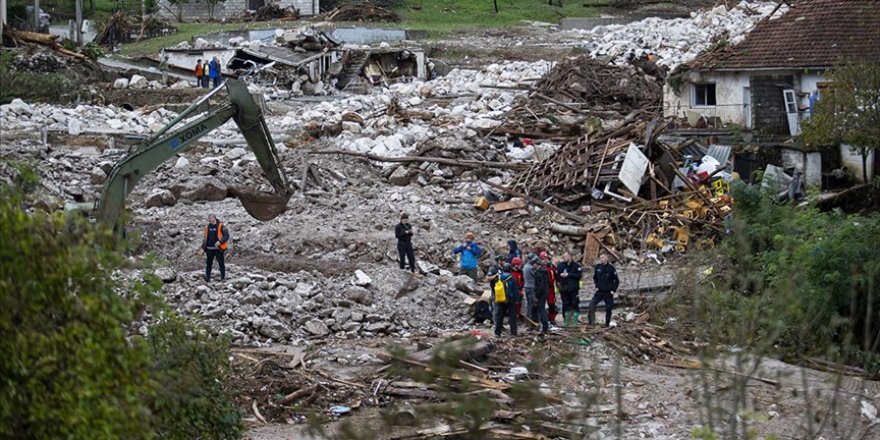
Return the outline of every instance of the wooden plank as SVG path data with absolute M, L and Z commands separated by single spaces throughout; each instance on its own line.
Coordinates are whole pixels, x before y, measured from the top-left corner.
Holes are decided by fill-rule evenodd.
M 492 207 L 495 212 L 502 212 L 514 209 L 518 209 L 523 208 L 528 204 L 524 199 L 517 199 L 504 202 L 498 202 L 493 204 Z

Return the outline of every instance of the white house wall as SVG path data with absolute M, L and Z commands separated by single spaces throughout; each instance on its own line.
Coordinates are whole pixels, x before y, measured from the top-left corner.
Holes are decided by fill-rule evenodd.
M 818 73 L 811 73 L 803 74 L 797 71 L 755 71 L 719 72 L 691 72 L 684 75 L 684 81 L 681 87 L 680 93 L 676 93 L 668 82 L 664 87 L 664 115 L 669 116 L 686 118 L 686 111 L 692 111 L 708 117 L 719 117 L 724 123 L 735 124 L 746 127 L 750 125 L 750 121 L 746 121 L 744 107 L 744 88 L 750 87 L 750 77 L 754 76 L 777 75 L 793 75 L 795 79 L 794 87 L 796 91 L 808 93 L 816 89 L 818 84 L 825 81 L 823 76 Z M 692 84 L 714 83 L 716 87 L 716 106 L 691 106 L 691 96 Z

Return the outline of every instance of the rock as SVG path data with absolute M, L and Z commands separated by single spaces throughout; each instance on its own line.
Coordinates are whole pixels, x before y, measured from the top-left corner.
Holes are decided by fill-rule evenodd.
M 226 198 L 228 191 L 227 186 L 217 178 L 212 176 L 200 176 L 178 185 L 173 186 L 171 190 L 177 198 L 184 198 L 193 201 L 219 201 Z
M 247 40 L 243 37 L 239 36 L 240 37 L 235 37 L 231 38 L 228 40 L 228 44 L 233 47 L 235 47 L 239 46 Z
M 196 49 L 204 49 L 209 47 L 210 43 L 206 40 L 202 38 L 197 38 L 195 42 L 193 47 Z
M 177 160 L 175 164 L 175 168 L 185 168 L 189 166 L 190 162 L 189 160 L 184 157 L 180 156 Z
M 367 331 L 375 333 L 388 331 L 389 325 L 387 322 L 375 322 L 377 323 L 372 323 L 368 325 L 365 329 Z
M 409 185 L 411 181 L 414 174 L 414 171 L 404 166 L 398 166 L 394 171 L 389 177 L 388 180 L 393 184 L 400 186 L 405 186 Z
M 158 81 L 154 80 L 147 82 L 147 88 L 155 90 L 160 89 L 164 87 L 164 86 L 165 85 Z
M 114 81 L 113 86 L 116 89 L 124 89 L 128 87 L 129 85 L 129 79 L 125 78 L 119 78 Z
M 129 87 L 135 89 L 144 89 L 148 87 L 148 80 L 144 77 L 135 73 L 131 78 L 129 82 Z
M 338 308 L 333 310 L 332 317 L 339 325 L 343 325 L 351 319 L 352 313 L 349 309 L 342 308 Z
M 342 325 L 342 329 L 347 332 L 358 331 L 360 330 L 362 326 L 360 323 L 354 322 L 349 322 Z
M 166 267 L 161 267 L 163 268 L 158 268 L 152 273 L 164 283 L 170 283 L 174 282 L 177 278 L 177 274 L 173 269 Z
M 172 206 L 176 204 L 176 198 L 172 192 L 163 188 L 153 188 L 146 198 L 144 203 L 146 208 L 166 206 Z
M 68 133 L 69 135 L 76 136 L 81 134 L 83 130 L 82 129 L 82 124 L 78 119 L 70 118 L 67 123 Z
M 234 148 L 225 154 L 226 157 L 232 160 L 238 159 L 247 154 L 246 150 L 244 148 L 239 147 L 235 148 Z
M 355 285 L 358 286 L 365 287 L 370 285 L 372 283 L 372 279 L 365 273 L 359 269 L 355 271 L 355 278 L 356 276 Z
M 347 290 L 347 294 L 349 299 L 354 302 L 365 305 L 372 305 L 373 301 L 371 292 L 363 287 L 353 286 Z
M 355 122 L 345 121 L 344 120 L 341 124 L 343 130 L 346 131 L 356 134 L 362 133 L 362 129 L 361 125 Z
M 364 314 L 360 312 L 352 312 L 351 315 L 351 321 L 356 322 L 360 322 L 364 320 Z
M 174 84 L 169 87 L 172 89 L 186 89 L 191 87 L 191 85 L 188 81 L 182 80 L 175 82 Z
M 305 323 L 304 327 L 306 331 L 312 335 L 321 337 L 326 336 L 330 334 L 330 330 L 325 323 L 317 319 L 313 319 Z
M 281 340 L 290 334 L 290 329 L 279 321 L 267 317 L 261 324 L 258 331 L 262 335 L 270 338 L 274 340 Z
M 102 184 L 107 177 L 107 175 L 102 168 L 98 167 L 94 167 L 90 172 L 90 182 L 95 185 Z

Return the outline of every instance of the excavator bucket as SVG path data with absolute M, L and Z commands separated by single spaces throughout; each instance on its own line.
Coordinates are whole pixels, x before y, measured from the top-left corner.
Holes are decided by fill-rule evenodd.
M 233 188 L 232 192 L 239 200 L 247 212 L 254 218 L 261 221 L 268 221 L 274 219 L 286 210 L 290 195 L 284 196 L 273 193 L 254 191 L 244 188 Z

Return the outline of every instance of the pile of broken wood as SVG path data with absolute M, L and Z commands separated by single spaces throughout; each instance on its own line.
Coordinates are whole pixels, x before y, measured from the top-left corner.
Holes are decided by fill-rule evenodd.
M 320 20 L 331 21 L 370 22 L 399 22 L 401 19 L 399 15 L 392 10 L 378 6 L 372 2 L 366 1 L 357 1 L 343 4 L 320 16 Z
M 296 20 L 300 18 L 299 11 L 293 7 L 283 8 L 276 3 L 269 3 L 257 9 L 252 18 L 253 20 L 258 21 L 281 20 Z
M 4 27 L 3 32 L 3 41 L 9 42 L 11 46 L 19 47 L 29 44 L 39 44 L 50 48 L 57 53 L 83 61 L 91 61 L 88 57 L 80 53 L 69 50 L 63 47 L 59 42 L 60 37 L 56 35 L 44 34 L 27 31 L 22 31 L 9 27 Z

